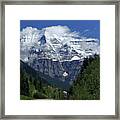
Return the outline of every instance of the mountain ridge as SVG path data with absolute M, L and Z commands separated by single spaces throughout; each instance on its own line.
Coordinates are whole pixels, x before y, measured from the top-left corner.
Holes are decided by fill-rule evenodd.
M 62 88 L 67 88 L 67 86 L 70 86 L 76 78 L 77 75 L 81 69 L 81 67 L 85 58 L 94 57 L 95 54 L 99 55 L 99 40 L 94 38 L 87 38 L 80 36 L 78 32 L 71 32 L 71 31 L 67 26 L 63 26 L 57 25 L 59 26 L 53 26 L 41 29 L 40 30 L 36 28 L 28 27 L 24 28 L 20 33 L 20 57 L 22 61 L 26 63 L 35 70 L 41 73 L 46 76 L 50 77 L 49 81 L 53 80 L 52 81 L 53 84 L 57 83 L 57 82 L 62 85 L 59 86 L 65 86 Z
M 74 56 L 75 52 L 82 60 L 84 57 L 88 57 L 91 55 L 95 54 L 99 54 L 99 39 L 89 38 L 82 37 L 84 38 L 79 38 L 78 39 L 79 35 L 73 32 L 70 32 L 70 29 L 65 26 L 53 26 L 51 27 L 41 29 L 43 30 L 39 30 L 36 28 L 28 27 L 22 30 L 21 33 L 20 39 L 21 49 L 21 57 L 24 61 L 24 58 L 26 54 L 26 58 L 29 57 L 29 53 L 31 50 L 35 52 L 34 53 L 38 58 L 38 53 L 39 55 L 41 54 L 40 58 L 44 57 L 50 59 L 48 58 L 59 60 L 65 60 L 68 58 L 65 59 L 64 56 L 66 53 L 70 58 L 69 58 L 70 60 L 73 55 Z M 42 56 L 42 54 L 46 55 L 47 56 Z M 68 46 L 67 48 L 63 46 Z M 31 48 L 35 47 L 34 48 L 34 49 Z

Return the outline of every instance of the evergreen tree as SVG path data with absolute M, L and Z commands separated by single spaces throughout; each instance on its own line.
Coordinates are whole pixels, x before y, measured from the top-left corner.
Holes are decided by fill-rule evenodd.
M 100 99 L 100 61 L 99 56 L 95 55 L 94 57 L 88 59 L 88 58 L 84 61 L 82 69 L 77 79 L 71 87 L 69 91 L 69 99 L 88 100 L 93 100 Z

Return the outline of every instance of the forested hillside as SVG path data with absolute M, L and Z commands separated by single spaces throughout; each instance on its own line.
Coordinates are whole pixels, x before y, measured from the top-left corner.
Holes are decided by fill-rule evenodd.
M 95 55 L 93 59 L 92 57 L 88 59 L 88 58 L 85 59 L 82 69 L 79 75 L 78 76 L 76 81 L 74 81 L 73 87 L 72 85 L 69 91 L 69 99 L 80 100 L 96 100 L 100 99 L 100 60 L 99 56 Z
M 22 100 L 26 99 L 24 100 L 29 99 L 27 100 L 32 99 L 64 99 L 63 93 L 61 89 L 60 91 L 60 89 L 53 86 L 52 86 L 43 79 L 40 77 L 40 73 L 38 73 L 33 69 L 26 64 L 21 61 L 20 64 L 20 96 L 21 94 L 20 98 L 21 100 L 24 99 Z
M 20 67 L 20 90 L 21 100 L 32 99 L 51 99 L 62 100 L 66 99 L 71 100 L 99 100 L 100 98 L 100 59 L 98 55 L 93 56 L 95 57 L 87 58 L 85 59 L 81 70 L 77 78 L 71 86 L 69 90 L 67 91 L 65 91 L 52 85 L 48 83 L 45 79 L 41 78 L 42 75 L 33 69 L 23 62 L 21 60 Z

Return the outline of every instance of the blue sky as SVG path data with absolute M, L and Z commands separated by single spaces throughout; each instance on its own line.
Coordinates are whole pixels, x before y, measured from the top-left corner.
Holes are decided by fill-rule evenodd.
M 79 34 L 85 37 L 89 37 L 96 38 L 100 40 L 100 21 L 98 20 L 20 20 L 20 30 L 22 30 L 24 28 L 28 27 L 32 27 L 40 29 L 47 27 L 60 25 L 63 26 L 67 26 L 72 30 L 70 31 L 75 31 L 81 33 Z

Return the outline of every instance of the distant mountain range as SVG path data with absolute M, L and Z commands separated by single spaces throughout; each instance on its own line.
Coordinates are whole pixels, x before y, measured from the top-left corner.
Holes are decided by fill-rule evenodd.
M 75 32 L 71 32 L 71 30 L 66 26 L 53 26 L 45 28 L 39 30 L 36 28 L 28 27 L 24 28 L 20 33 L 20 59 L 35 70 L 50 78 L 46 80 L 50 81 L 51 79 L 53 84 L 60 84 L 60 86 L 64 86 L 63 88 L 72 84 L 73 80 L 75 80 L 77 76 L 81 69 L 81 67 L 85 58 L 93 57 L 96 53 L 98 56 L 100 52 L 99 50 L 100 46 L 99 45 L 99 40 L 94 38 L 86 38 L 81 36 L 77 33 Z

